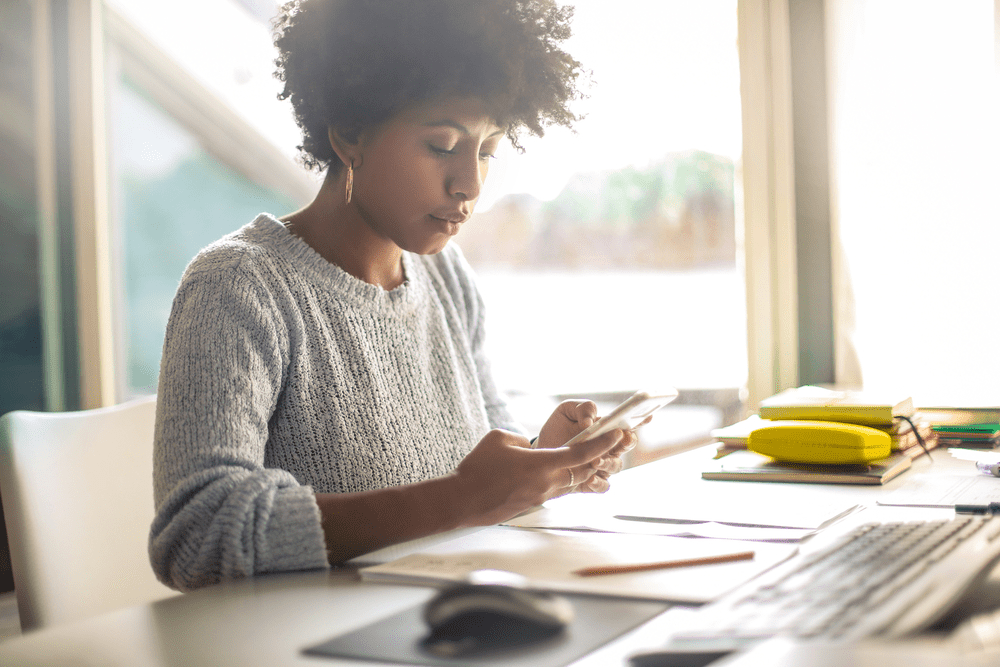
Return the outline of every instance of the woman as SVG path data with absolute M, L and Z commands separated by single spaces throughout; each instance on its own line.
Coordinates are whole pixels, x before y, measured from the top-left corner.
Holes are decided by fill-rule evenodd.
M 327 173 L 314 202 L 280 219 L 265 214 L 199 253 L 182 278 L 166 333 L 159 383 L 154 482 L 157 510 L 150 536 L 150 558 L 160 580 L 181 590 L 265 572 L 324 567 L 394 543 L 456 528 L 496 523 L 571 490 L 603 492 L 634 438 L 618 430 L 571 448 L 558 448 L 596 418 L 593 402 L 569 401 L 559 406 L 533 442 L 521 434 L 495 388 L 483 350 L 483 307 L 469 268 L 451 239 L 471 215 L 498 142 L 552 123 L 570 125 L 580 65 L 560 49 L 571 13 L 546 0 L 303 0 L 286 4 L 275 24 L 278 73 L 303 133 L 303 162 Z

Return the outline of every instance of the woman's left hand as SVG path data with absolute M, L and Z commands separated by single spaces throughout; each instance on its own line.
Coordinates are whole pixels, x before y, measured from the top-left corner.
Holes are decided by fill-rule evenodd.
M 560 447 L 598 419 L 596 403 L 588 400 L 569 400 L 561 402 L 542 428 L 535 445 L 538 449 Z M 623 430 L 623 436 L 620 442 L 607 454 L 573 471 L 575 478 L 582 481 L 568 492 L 604 493 L 610 488 L 609 477 L 624 468 L 623 455 L 635 447 L 638 441 L 636 434 L 631 430 Z

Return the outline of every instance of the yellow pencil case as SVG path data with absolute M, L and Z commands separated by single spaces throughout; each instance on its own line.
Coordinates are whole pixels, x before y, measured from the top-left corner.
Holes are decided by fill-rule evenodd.
M 783 461 L 822 464 L 861 464 L 889 457 L 891 450 L 891 438 L 886 432 L 870 427 L 846 423 L 823 421 L 779 420 L 771 424 L 754 429 L 749 436 L 747 445 L 749 450 Z

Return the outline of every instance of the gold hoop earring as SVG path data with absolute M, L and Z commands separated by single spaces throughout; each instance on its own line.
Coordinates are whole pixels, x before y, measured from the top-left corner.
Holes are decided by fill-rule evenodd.
M 349 163 L 346 179 L 345 195 L 346 203 L 350 204 L 352 197 L 354 175 L 353 172 L 353 160 Z

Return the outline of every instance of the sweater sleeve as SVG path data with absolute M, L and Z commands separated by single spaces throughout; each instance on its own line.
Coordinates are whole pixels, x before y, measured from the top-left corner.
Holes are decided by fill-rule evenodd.
M 465 305 L 465 312 L 472 355 L 475 364 L 489 422 L 492 428 L 500 428 L 525 435 L 525 430 L 509 411 L 506 401 L 496 385 L 486 347 L 485 304 L 476 284 L 474 272 L 456 244 L 452 243 L 447 246 L 447 250 L 453 263 L 457 285 L 461 292 L 461 300 Z
M 266 290 L 240 270 L 240 260 L 189 270 L 177 294 L 166 331 L 159 382 L 154 452 L 154 492 L 157 511 L 150 531 L 149 552 L 154 571 L 163 583 L 182 590 L 267 572 L 328 567 L 319 512 L 312 489 L 299 484 L 289 472 L 264 467 L 269 422 L 282 386 L 283 355 L 288 348 L 277 309 Z

